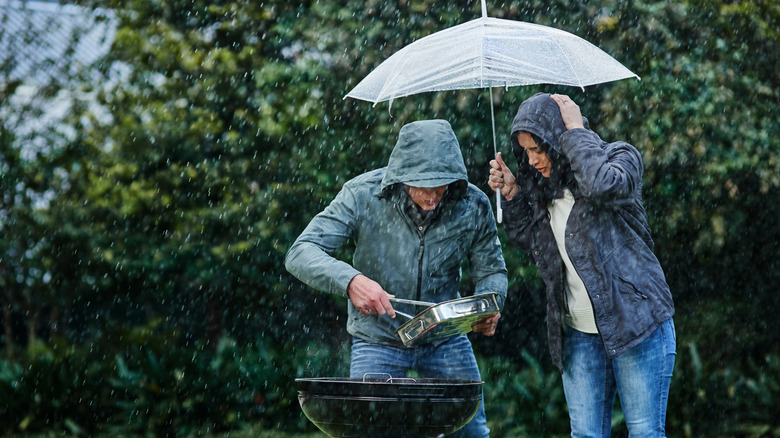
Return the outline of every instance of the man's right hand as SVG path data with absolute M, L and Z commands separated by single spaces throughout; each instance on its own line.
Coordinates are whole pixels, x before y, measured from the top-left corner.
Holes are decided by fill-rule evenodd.
M 491 169 L 488 184 L 493 190 L 500 189 L 502 195 L 505 199 L 510 200 L 518 193 L 519 187 L 514 176 L 511 171 L 506 165 L 503 160 L 500 151 L 496 155 L 496 159 L 490 161 Z
M 396 314 L 388 298 L 392 298 L 395 296 L 389 294 L 376 282 L 361 274 L 359 274 L 350 281 L 348 288 L 348 295 L 354 306 L 362 313 L 366 315 L 376 314 L 383 315 L 387 313 L 391 318 L 395 318 Z

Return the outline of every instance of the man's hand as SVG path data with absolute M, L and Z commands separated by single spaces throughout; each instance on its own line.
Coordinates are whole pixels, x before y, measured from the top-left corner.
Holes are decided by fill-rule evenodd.
M 516 179 L 503 160 L 500 152 L 496 154 L 496 159 L 490 161 L 491 168 L 488 183 L 492 190 L 500 189 L 502 196 L 508 200 L 510 200 L 516 195 L 519 190 Z
M 581 112 L 579 106 L 566 95 L 552 94 L 550 97 L 557 103 L 560 109 L 564 124 L 567 130 L 579 128 L 584 128 Z
M 492 315 L 472 325 L 472 330 L 475 332 L 480 332 L 487 336 L 493 336 L 496 330 L 498 321 L 501 316 L 500 312 L 499 314 Z
M 391 304 L 388 299 L 394 297 L 383 290 L 383 288 L 376 282 L 361 274 L 359 274 L 350 281 L 348 288 L 348 294 L 351 301 L 356 308 L 362 313 L 366 315 L 378 314 L 383 316 L 386 312 L 391 318 L 395 318 L 396 314 Z

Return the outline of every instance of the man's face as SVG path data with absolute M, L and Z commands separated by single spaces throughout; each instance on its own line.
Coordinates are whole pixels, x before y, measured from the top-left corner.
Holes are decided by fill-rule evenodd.
M 409 185 L 405 186 L 407 192 L 417 205 L 418 205 L 423 209 L 429 211 L 434 210 L 441 201 L 443 196 L 447 189 L 447 185 L 443 186 L 428 188 L 413 187 Z

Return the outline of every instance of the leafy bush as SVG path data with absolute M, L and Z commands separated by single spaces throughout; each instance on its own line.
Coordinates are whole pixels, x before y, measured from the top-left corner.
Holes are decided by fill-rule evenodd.
M 225 336 L 214 345 L 190 344 L 175 330 L 153 325 L 99 336 L 83 345 L 72 345 L 58 338 L 49 345 L 37 344 L 29 349 L 24 359 L 17 362 L 0 361 L 0 430 L 4 435 L 46 433 L 99 436 L 199 436 L 251 430 L 284 430 L 290 433 L 313 433 L 317 430 L 303 415 L 296 401 L 295 377 L 347 375 L 347 344 L 335 348 L 314 344 L 278 346 L 265 341 L 243 345 Z M 701 359 L 695 343 L 680 346 L 669 403 L 667 426 L 670 436 L 759 438 L 780 437 L 776 408 L 780 395 L 780 353 L 769 352 L 762 361 L 747 360 L 721 364 Z M 542 364 L 526 351 L 521 352 L 522 362 L 499 357 L 478 357 L 483 376 L 488 421 L 494 437 L 568 437 L 568 416 L 559 373 L 551 366 Z M 613 437 L 627 437 L 620 410 L 616 410 L 613 421 Z
M 28 349 L 26 357 L 20 363 L 0 362 L 0 429 L 6 433 L 57 430 L 78 434 L 91 432 L 94 425 L 102 422 L 111 413 L 102 407 L 103 402 L 111 396 L 104 383 L 109 370 L 93 345 L 71 345 L 56 337 L 49 346 L 37 342 Z
M 669 436 L 729 438 L 759 438 L 780 437 L 780 422 L 776 416 L 777 404 L 780 399 L 780 354 L 774 352 L 766 356 L 764 361 L 757 363 L 751 360 L 731 363 L 724 366 L 701 360 L 695 343 L 678 347 L 678 356 L 673 377 L 667 415 L 667 431 Z M 526 352 L 522 352 L 524 363 L 517 363 L 499 358 L 479 358 L 484 381 L 485 401 L 489 427 L 494 437 L 569 437 L 569 420 L 559 372 L 551 366 L 546 369 Z M 619 438 L 628 436 L 618 402 L 613 415 L 613 437 Z
M 115 393 L 122 395 L 113 401 L 117 413 L 105 430 L 140 433 L 153 430 L 155 436 L 164 435 L 183 436 L 206 432 L 210 433 L 239 429 L 249 424 L 270 429 L 303 430 L 312 428 L 299 409 L 294 383 L 294 378 L 333 365 L 335 352 L 314 345 L 298 348 L 275 345 L 260 337 L 260 342 L 241 345 L 231 338 L 222 337 L 213 350 L 207 344 L 183 345 L 179 335 L 173 331 L 161 336 L 150 331 L 138 342 L 145 348 L 127 351 L 116 357 L 116 374 L 111 383 Z
M 682 348 L 678 345 L 678 358 L 672 383 L 672 392 L 669 402 L 668 429 L 680 431 L 684 437 L 742 437 L 747 438 L 780 437 L 780 421 L 777 417 L 777 404 L 780 399 L 780 355 L 776 352 L 766 355 L 764 361 L 757 363 L 751 359 L 725 364 L 701 360 L 696 343 L 692 343 Z
M 275 345 L 261 338 L 260 342 L 243 345 L 228 337 L 219 338 L 215 346 L 204 343 L 191 343 L 175 329 L 163 329 L 160 320 L 149 325 L 100 335 L 84 345 L 69 344 L 60 338 L 50 346 L 39 344 L 29 350 L 26 358 L 17 362 L 0 361 L 0 430 L 6 435 L 51 432 L 94 435 L 187 436 L 238 430 L 248 427 L 308 431 L 316 430 L 303 415 L 298 405 L 294 381 L 296 377 L 320 375 L 328 372 L 343 375 L 344 352 L 313 345 L 300 347 Z
M 500 358 L 480 359 L 480 367 L 485 383 L 484 392 L 487 420 L 493 436 L 502 437 L 547 437 L 568 436 L 569 421 L 559 372 L 555 368 L 546 369 L 527 352 L 522 351 L 523 364 Z

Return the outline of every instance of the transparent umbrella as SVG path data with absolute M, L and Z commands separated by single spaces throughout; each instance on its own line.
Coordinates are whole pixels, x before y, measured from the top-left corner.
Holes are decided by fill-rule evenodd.
M 379 65 L 345 96 L 376 103 L 402 97 L 425 92 L 463 89 L 488 88 L 492 104 L 492 87 L 505 87 L 538 84 L 555 84 L 581 87 L 633 77 L 640 78 L 609 55 L 591 43 L 568 32 L 542 25 L 487 17 L 485 0 L 481 0 L 482 17 L 429 35 L 402 48 Z M 500 192 L 496 190 L 497 222 L 502 221 Z M 493 149 L 496 154 L 495 121 L 491 103 L 491 117 L 493 129 Z

